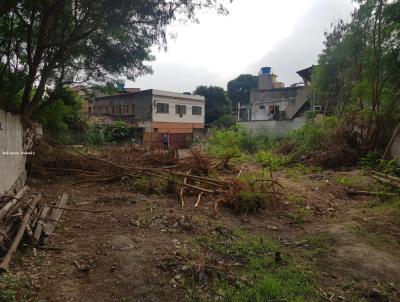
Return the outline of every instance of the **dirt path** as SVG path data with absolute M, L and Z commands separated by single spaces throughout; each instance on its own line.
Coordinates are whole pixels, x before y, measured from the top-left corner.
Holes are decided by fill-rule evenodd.
M 296 194 L 303 207 L 311 209 L 313 215 L 300 222 L 287 215 L 286 208 L 277 213 L 266 210 L 258 214 L 245 216 L 234 215 L 227 209 L 216 217 L 210 202 L 204 201 L 198 209 L 193 208 L 194 200 L 188 202 L 188 207 L 182 211 L 176 197 L 145 196 L 127 191 L 122 185 L 83 185 L 67 189 L 62 181 L 46 184 L 34 184 L 34 190 L 41 191 L 47 199 L 52 200 L 61 192 L 65 190 L 70 194 L 73 206 L 82 208 L 113 209 L 112 212 L 101 213 L 67 212 L 46 249 L 38 250 L 39 258 L 27 253 L 14 267 L 15 272 L 23 270 L 30 278 L 37 292 L 37 301 L 185 301 L 185 290 L 176 285 L 176 272 L 169 266 L 171 261 L 190 261 L 190 255 L 199 255 L 195 240 L 200 236 L 207 236 L 218 224 L 233 228 L 241 227 L 254 234 L 261 234 L 275 238 L 283 242 L 296 242 L 307 236 L 327 234 L 332 237 L 331 244 L 325 253 L 317 259 L 321 291 L 329 301 L 400 301 L 400 255 L 398 250 L 391 250 L 390 246 L 396 247 L 400 233 L 400 225 L 385 219 L 391 226 L 391 236 L 383 236 L 385 243 L 375 242 L 361 231 L 366 230 L 367 234 L 380 234 L 385 228 L 385 224 L 376 227 L 382 216 L 373 217 L 366 214 L 364 208 L 372 198 L 349 199 L 343 192 L 343 188 L 330 181 L 320 180 L 297 181 L 281 176 L 280 180 L 284 185 L 286 194 Z M 363 297 L 358 300 L 347 299 L 356 295 Z M 284 204 L 289 210 L 292 206 L 291 201 Z M 372 222 L 376 224 L 372 232 L 369 227 Z

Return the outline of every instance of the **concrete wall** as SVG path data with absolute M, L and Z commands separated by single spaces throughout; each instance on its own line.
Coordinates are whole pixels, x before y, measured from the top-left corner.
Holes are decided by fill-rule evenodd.
M 289 131 L 301 128 L 306 122 L 305 116 L 301 116 L 303 117 L 298 117 L 291 120 L 278 121 L 276 120 L 261 121 L 239 122 L 240 125 L 254 133 L 261 132 L 267 132 L 274 136 L 282 136 L 286 135 Z
M 152 95 L 151 90 L 141 92 L 116 95 L 96 98 L 92 106 L 94 115 L 99 115 L 104 114 L 113 115 L 113 106 L 121 106 L 121 116 L 128 117 L 139 120 L 151 120 L 152 112 Z M 135 104 L 135 112 L 132 111 L 132 104 Z M 127 106 L 128 111 L 124 111 L 124 106 Z
M 281 88 L 268 90 L 253 89 L 250 94 L 251 112 L 251 119 L 256 121 L 265 120 L 270 120 L 275 117 L 269 113 L 269 106 L 279 106 L 279 112 L 285 112 L 284 116 L 287 119 L 292 119 L 306 102 L 311 99 L 312 90 L 308 87 L 289 87 L 285 88 Z M 265 108 L 263 110 L 260 106 Z
M 0 121 L 1 125 L 0 132 L 0 195 L 4 194 L 9 191 L 18 191 L 24 185 L 26 177 L 26 172 L 25 168 L 26 156 L 24 155 L 23 128 L 19 117 L 0 110 Z

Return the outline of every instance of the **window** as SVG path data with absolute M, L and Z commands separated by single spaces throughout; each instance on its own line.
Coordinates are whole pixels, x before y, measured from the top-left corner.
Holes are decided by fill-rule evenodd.
M 264 105 L 260 105 L 259 108 L 261 110 L 265 110 L 265 106 Z
M 186 105 L 176 105 L 176 114 L 182 115 L 186 114 Z
M 275 114 L 275 106 L 271 105 L 273 106 L 269 106 L 269 112 L 273 114 L 274 112 Z
M 121 106 L 112 106 L 112 115 L 121 115 Z
M 202 115 L 202 107 L 200 106 L 192 106 L 192 115 Z
M 128 110 L 129 106 L 128 108 L 128 105 L 123 105 L 123 109 L 122 107 L 123 111 L 122 113 L 126 115 L 129 113 Z
M 131 115 L 135 115 L 136 113 L 136 105 L 135 104 L 131 104 Z
M 169 113 L 169 104 L 165 103 L 157 103 L 157 113 Z

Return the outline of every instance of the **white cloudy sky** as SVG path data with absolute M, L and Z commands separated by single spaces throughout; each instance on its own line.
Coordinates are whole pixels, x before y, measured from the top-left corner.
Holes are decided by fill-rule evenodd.
M 274 72 L 279 76 L 278 80 L 290 84 L 301 80 L 295 72 L 316 63 L 317 57 L 323 46 L 323 32 L 330 27 L 331 22 L 340 18 L 348 19 L 353 9 L 352 0 L 235 0 L 227 6 L 230 12 L 228 16 L 221 16 L 213 12 L 204 12 L 199 15 L 200 24 L 176 24 L 169 27 L 170 33 L 176 34 L 177 38 L 169 40 L 167 52 L 154 50 L 156 61 L 152 62 L 154 74 L 141 77 L 134 82 L 127 82 L 125 87 L 139 87 L 143 89 L 153 88 L 180 92 L 187 91 L 192 91 L 199 85 L 217 85 L 225 88 L 228 81 L 243 73 L 257 74 L 260 66 L 272 66 Z

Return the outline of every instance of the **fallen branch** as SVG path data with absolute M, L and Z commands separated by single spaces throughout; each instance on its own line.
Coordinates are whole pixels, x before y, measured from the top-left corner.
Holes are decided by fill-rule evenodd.
M 101 210 L 89 209 L 84 209 L 76 208 L 64 207 L 48 205 L 47 207 L 57 209 L 59 209 L 71 211 L 90 212 L 95 213 L 110 212 L 115 210 L 113 209 L 105 209 Z
M 352 195 L 358 195 L 375 196 L 381 196 L 379 195 L 388 196 L 399 196 L 399 194 L 385 192 L 381 192 L 365 191 L 359 191 L 349 190 L 345 190 L 347 194 Z
M 27 208 L 27 210 L 22 220 L 18 231 L 11 245 L 3 259 L 0 265 L 0 270 L 3 271 L 7 271 L 8 267 L 13 255 L 18 247 L 21 240 L 28 224 L 30 220 L 30 217 L 32 210 L 36 205 L 41 198 L 41 195 L 36 195 L 32 201 L 31 206 L 32 207 Z
M 18 201 L 29 189 L 29 187 L 28 186 L 24 186 L 15 196 L 15 197 L 0 209 L 0 221 L 3 217 Z
M 198 207 L 199 204 L 202 196 L 204 194 L 202 191 L 198 196 L 197 201 L 195 205 L 195 207 Z
M 377 180 L 383 183 L 388 184 L 395 187 L 400 188 L 400 183 L 396 183 L 398 182 L 392 180 L 388 178 L 375 175 L 372 175 L 370 176 Z
M 181 186 L 180 190 L 180 194 L 179 194 L 181 201 L 181 206 L 183 210 L 185 203 L 183 194 L 184 192 L 184 186 L 182 186 Z M 183 181 L 183 183 L 184 185 L 187 184 L 187 177 L 185 177 Z M 189 175 L 191 171 L 189 171 L 191 170 L 187 171 L 186 175 Z

